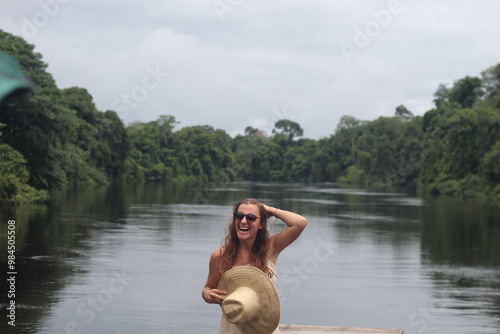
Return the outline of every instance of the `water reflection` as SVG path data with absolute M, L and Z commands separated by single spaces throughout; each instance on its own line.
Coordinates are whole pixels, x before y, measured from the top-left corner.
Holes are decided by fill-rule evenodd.
M 464 325 L 464 331 L 474 332 L 497 333 L 500 327 L 499 317 L 500 313 L 500 273 L 499 269 L 500 261 L 500 232 L 499 207 L 491 204 L 458 203 L 451 201 L 436 201 L 435 205 L 422 208 L 422 231 L 421 235 L 422 261 L 427 267 L 424 273 L 432 280 L 434 287 L 432 292 L 434 300 L 439 301 L 439 311 L 435 318 L 447 315 L 463 319 L 472 319 Z M 441 324 L 442 328 L 446 328 L 446 324 Z
M 280 256 L 278 264 L 278 286 L 282 303 L 282 322 L 319 325 L 382 327 L 402 327 L 407 333 L 498 333 L 500 329 L 500 210 L 498 205 L 476 204 L 418 198 L 410 194 L 356 189 L 341 189 L 332 185 L 272 184 L 263 183 L 193 184 L 176 183 L 166 185 L 152 184 L 76 189 L 56 194 L 48 205 L 0 209 L 0 228 L 5 232 L 7 220 L 15 218 L 19 267 L 17 303 L 17 326 L 11 333 L 60 333 L 69 324 L 84 333 L 203 333 L 216 331 L 221 311 L 204 303 L 199 296 L 206 277 L 209 255 L 221 243 L 224 229 L 229 221 L 232 205 L 245 197 L 256 197 L 275 206 L 303 213 L 311 222 L 302 237 Z M 273 234 L 285 227 L 281 221 L 272 222 Z M 0 238 L 1 255 L 6 253 L 6 238 Z M 5 281 L 0 284 L 2 301 L 6 301 Z M 2 261 L 0 270 L 6 272 L 6 263 Z
M 439 264 L 456 264 L 468 266 L 500 266 L 500 212 L 498 206 L 487 204 L 459 203 L 448 201 L 437 201 L 436 205 L 422 208 L 422 248 L 424 261 Z
M 71 284 L 72 278 L 86 271 L 84 263 L 89 259 L 89 254 L 94 243 L 89 241 L 98 238 L 99 232 L 120 221 L 125 215 L 125 206 L 121 198 L 121 192 L 112 187 L 71 191 L 54 195 L 51 202 L 46 205 L 32 205 L 15 208 L 2 207 L 0 211 L 0 228 L 5 232 L 7 220 L 16 220 L 16 267 L 19 273 L 16 278 L 16 329 L 8 328 L 14 333 L 26 333 L 35 332 L 37 325 L 61 299 L 58 294 L 67 284 Z M 7 289 L 3 279 L 0 285 L 2 302 L 7 300 Z M 2 237 L 0 245 L 3 255 L 6 248 L 6 239 Z M 7 263 L 3 260 L 0 267 L 3 273 L 7 272 Z

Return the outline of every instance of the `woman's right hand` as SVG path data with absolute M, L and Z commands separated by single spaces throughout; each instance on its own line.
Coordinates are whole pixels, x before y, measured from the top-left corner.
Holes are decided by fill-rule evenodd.
M 220 304 L 222 303 L 227 293 L 228 292 L 216 289 L 211 289 L 207 287 L 206 287 L 204 291 L 204 298 L 207 303 Z
M 272 207 L 262 203 L 264 208 L 266 212 L 266 218 L 269 218 L 275 216 L 276 213 L 279 209 Z

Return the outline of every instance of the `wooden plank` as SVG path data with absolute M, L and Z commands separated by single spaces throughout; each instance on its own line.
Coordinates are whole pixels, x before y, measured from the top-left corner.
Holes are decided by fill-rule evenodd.
M 295 334 L 314 334 L 319 333 L 342 334 L 403 334 L 405 330 L 399 329 L 375 328 L 346 327 L 315 326 L 298 325 L 294 325 L 280 324 L 279 327 L 280 332 L 292 332 Z

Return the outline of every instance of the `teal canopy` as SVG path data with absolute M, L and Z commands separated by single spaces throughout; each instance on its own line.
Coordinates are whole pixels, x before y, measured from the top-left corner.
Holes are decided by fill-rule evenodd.
M 23 72 L 20 67 L 16 59 L 10 56 L 0 52 L 0 101 L 5 97 L 15 91 L 25 89 L 31 89 L 33 85 Z

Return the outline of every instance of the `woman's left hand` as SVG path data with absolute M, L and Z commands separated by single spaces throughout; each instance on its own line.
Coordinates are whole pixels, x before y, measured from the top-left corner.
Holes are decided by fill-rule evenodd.
M 208 303 L 221 304 L 223 301 L 227 292 L 225 291 L 220 290 L 216 289 L 207 289 L 207 296 L 206 300 Z

